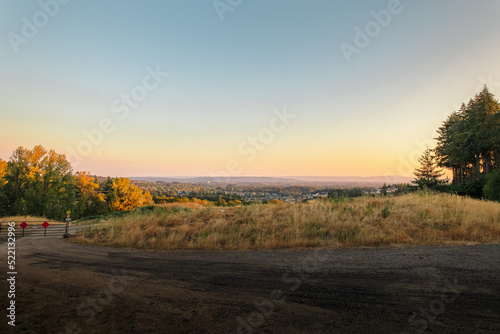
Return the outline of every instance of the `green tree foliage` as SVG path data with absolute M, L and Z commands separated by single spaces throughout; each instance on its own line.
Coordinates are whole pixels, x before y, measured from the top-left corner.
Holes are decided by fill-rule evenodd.
M 64 212 L 74 203 L 76 190 L 74 185 L 71 165 L 64 155 L 58 154 L 53 150 L 48 151 L 41 146 L 36 146 L 31 150 L 20 147 L 15 150 L 7 165 L 7 169 L 5 177 L 7 182 L 5 186 L 5 197 L 4 214 L 17 215 L 33 215 L 40 216 L 44 215 L 50 218 L 60 218 L 64 216 Z
M 438 130 L 436 153 L 440 166 L 451 169 L 453 173 L 453 184 L 460 184 L 479 179 L 482 175 L 491 173 L 495 169 L 500 167 L 500 106 L 498 102 L 486 87 L 465 105 L 452 114 L 448 118 Z
M 487 176 L 487 180 L 486 184 L 484 188 L 484 196 L 492 200 L 499 201 L 500 201 L 500 168 Z
M 125 210 L 153 202 L 148 192 L 145 193 L 134 185 L 127 179 L 110 179 L 103 184 L 103 191 L 95 178 L 84 172 L 73 173 L 71 164 L 63 154 L 59 154 L 52 150 L 48 151 L 40 145 L 30 150 L 22 147 L 16 148 L 8 162 L 0 159 L 0 216 L 30 215 L 39 216 L 60 220 L 64 219 L 66 210 L 71 210 L 74 218 L 91 215 L 106 213 L 109 206 L 116 210 Z M 104 190 L 109 190 L 111 202 L 103 194 Z
M 6 188 L 5 186 L 8 182 L 6 178 L 7 168 L 7 162 L 1 159 L 0 160 L 0 216 L 2 213 L 7 211 L 7 204 L 6 199 L 7 201 L 6 192 Z
M 105 195 L 101 192 L 99 192 L 99 184 L 97 178 L 90 176 L 90 173 L 86 172 L 75 172 L 75 181 L 78 192 L 74 211 L 76 211 L 78 216 L 90 216 L 104 214 L 108 212 L 108 206 Z
M 434 189 L 440 185 L 446 184 L 449 181 L 446 179 L 442 179 L 445 173 L 440 169 L 438 169 L 436 158 L 431 149 L 426 149 L 423 154 L 419 159 L 420 167 L 415 170 L 414 175 L 417 177 L 411 182 L 414 184 L 420 189 Z
M 343 198 L 348 198 L 359 197 L 363 196 L 363 190 L 360 188 L 333 188 L 335 189 L 331 189 L 328 193 L 328 198 L 336 199 Z
M 387 196 L 388 192 L 388 188 L 390 188 L 385 184 L 387 183 L 384 183 L 380 190 L 380 192 L 383 196 Z

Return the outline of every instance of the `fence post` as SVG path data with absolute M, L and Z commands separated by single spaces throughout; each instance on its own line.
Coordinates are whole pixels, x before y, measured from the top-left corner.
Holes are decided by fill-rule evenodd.
M 66 213 L 67 215 L 66 219 L 65 234 L 68 235 L 69 233 L 69 223 L 71 220 L 70 216 L 71 212 L 69 209 Z

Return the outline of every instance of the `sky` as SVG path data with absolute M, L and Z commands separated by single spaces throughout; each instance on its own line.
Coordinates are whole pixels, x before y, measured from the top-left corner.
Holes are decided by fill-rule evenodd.
M 156 0 L 144 1 L 48 0 L 32 1 L 0 0 L 0 158 L 8 160 L 17 147 L 33 148 L 37 144 L 67 155 L 75 169 L 105 176 L 367 176 L 394 175 L 411 176 L 418 158 L 427 147 L 434 148 L 436 131 L 450 113 L 472 97 L 486 84 L 498 98 L 500 91 L 500 0 L 390 0 L 350 1 L 324 0 Z

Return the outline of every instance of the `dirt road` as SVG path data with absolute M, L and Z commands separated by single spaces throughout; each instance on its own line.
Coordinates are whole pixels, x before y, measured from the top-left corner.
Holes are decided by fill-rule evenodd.
M 305 250 L 301 251 L 220 252 L 214 251 L 188 251 L 154 252 L 79 245 L 57 236 L 31 236 L 17 239 L 16 314 L 16 327 L 8 326 L 6 314 L 8 284 L 5 278 L 0 285 L 3 314 L 0 332 L 5 333 L 418 333 L 500 333 L 500 245 L 432 247 Z M 7 275 L 7 243 L 1 243 L 2 271 Z

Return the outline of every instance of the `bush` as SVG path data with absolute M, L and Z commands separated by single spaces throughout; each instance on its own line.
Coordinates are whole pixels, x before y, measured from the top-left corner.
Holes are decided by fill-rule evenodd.
M 468 196 L 472 198 L 480 199 L 483 198 L 483 189 L 486 184 L 486 176 L 483 175 L 478 178 L 470 181 L 466 183 L 458 184 L 452 184 L 447 186 L 443 186 L 436 190 L 442 192 L 456 194 L 462 196 Z
M 483 192 L 484 196 L 492 200 L 499 201 L 500 201 L 500 169 L 497 169 L 492 173 L 487 176 L 486 180 L 486 184 L 483 189 Z
M 334 188 L 336 189 L 331 189 L 328 193 L 328 198 L 336 199 L 343 198 L 350 198 L 359 197 L 363 196 L 363 190 L 360 188 L 353 188 L 349 189 L 345 188 Z
M 389 217 L 390 213 L 390 211 L 388 207 L 387 206 L 385 207 L 384 208 L 381 213 L 383 218 L 385 218 Z

